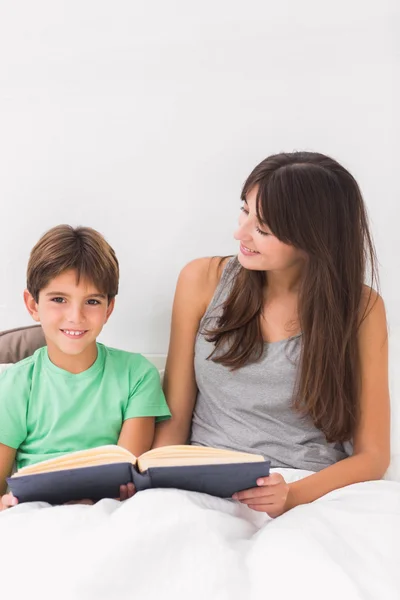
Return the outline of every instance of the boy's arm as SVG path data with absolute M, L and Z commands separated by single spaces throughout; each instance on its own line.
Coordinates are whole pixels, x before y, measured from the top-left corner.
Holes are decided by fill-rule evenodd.
M 137 457 L 150 449 L 153 441 L 156 420 L 170 417 L 170 412 L 163 393 L 158 370 L 145 358 L 140 355 L 132 355 L 131 387 L 127 404 L 123 416 L 123 423 L 117 444 L 125 448 Z
M 130 418 L 124 421 L 117 444 L 131 452 L 134 456 L 138 457 L 142 454 L 150 449 L 154 438 L 155 422 L 155 417 L 138 417 L 134 418 Z
M 7 485 L 6 480 L 11 474 L 16 454 L 16 449 L 10 447 L 0 443 L 0 497 L 6 493 Z

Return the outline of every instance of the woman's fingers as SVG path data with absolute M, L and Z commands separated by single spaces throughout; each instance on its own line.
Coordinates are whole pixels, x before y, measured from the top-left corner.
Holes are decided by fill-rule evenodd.
M 269 477 L 257 479 L 257 483 L 258 487 L 235 493 L 232 498 L 241 502 L 254 510 L 267 513 L 270 517 L 274 518 L 285 513 L 289 487 L 281 474 L 273 473 Z
M 271 497 L 275 495 L 275 490 L 270 490 L 263 487 L 256 487 L 258 488 L 253 488 L 235 493 L 232 497 L 233 499 L 241 501 L 246 501 L 252 499 L 256 499 L 262 497 Z

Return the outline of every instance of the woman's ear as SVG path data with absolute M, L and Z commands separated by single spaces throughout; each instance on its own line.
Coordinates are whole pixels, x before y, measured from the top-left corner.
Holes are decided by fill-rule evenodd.
M 40 320 L 38 310 L 38 305 L 33 297 L 30 292 L 26 289 L 23 295 L 25 304 L 27 309 L 29 313 L 36 322 L 40 322 Z

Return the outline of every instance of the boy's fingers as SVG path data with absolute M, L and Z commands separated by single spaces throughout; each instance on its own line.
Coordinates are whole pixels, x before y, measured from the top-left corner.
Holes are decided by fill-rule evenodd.
M 136 492 L 136 489 L 133 483 L 128 483 L 127 487 L 128 489 L 128 496 L 129 498 L 133 496 Z
M 120 496 L 119 500 L 122 501 L 132 497 L 135 494 L 136 490 L 134 484 L 130 482 L 129 484 L 123 485 L 120 486 Z
M 1 503 L 3 508 L 8 508 L 14 506 L 18 504 L 18 499 L 15 497 L 10 493 L 6 494 L 1 497 Z
M 123 501 L 127 499 L 128 497 L 128 486 L 126 485 L 121 485 L 120 488 L 120 501 Z
M 89 499 L 81 499 L 83 500 L 75 501 L 69 501 L 64 503 L 64 505 L 73 505 L 77 504 L 92 505 L 94 504 L 94 501 Z

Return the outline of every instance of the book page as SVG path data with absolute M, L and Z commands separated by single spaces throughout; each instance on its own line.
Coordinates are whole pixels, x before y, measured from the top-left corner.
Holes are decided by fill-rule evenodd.
M 206 465 L 207 464 L 225 464 L 255 462 L 261 462 L 266 459 L 261 455 L 239 452 L 230 450 L 207 447 L 184 445 L 175 445 L 156 448 L 145 453 L 138 458 L 137 463 L 140 471 L 144 471 L 151 467 L 174 466 Z
M 106 464 L 126 462 L 136 464 L 136 457 L 127 450 L 117 445 L 107 445 L 98 447 L 74 452 L 24 467 L 15 473 L 12 477 L 29 475 L 48 472 L 95 466 Z

